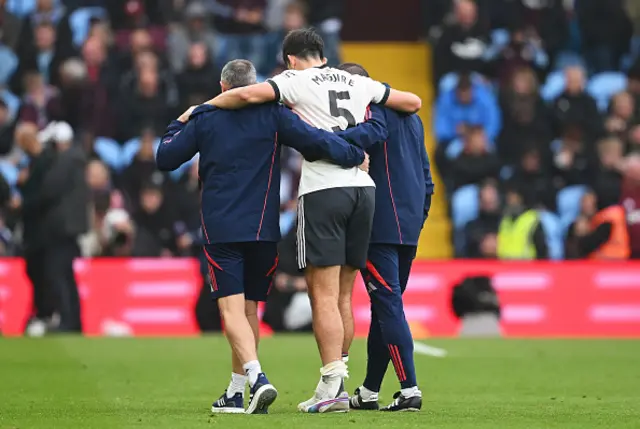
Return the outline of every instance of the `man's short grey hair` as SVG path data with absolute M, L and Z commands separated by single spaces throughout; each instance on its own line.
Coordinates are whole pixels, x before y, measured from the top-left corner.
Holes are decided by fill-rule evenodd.
M 221 81 L 233 88 L 241 87 L 251 85 L 257 83 L 257 74 L 254 65 L 248 60 L 239 59 L 237 60 L 233 60 L 227 63 L 224 67 L 221 74 Z

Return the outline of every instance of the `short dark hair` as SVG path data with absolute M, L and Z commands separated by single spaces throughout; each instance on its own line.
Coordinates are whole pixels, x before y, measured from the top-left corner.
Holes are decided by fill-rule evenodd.
M 347 72 L 351 74 L 360 75 L 365 77 L 369 77 L 369 75 L 365 68 L 359 64 L 355 63 L 344 63 L 336 67 L 340 70 L 346 71 Z
M 303 29 L 293 30 L 288 33 L 283 42 L 282 55 L 285 64 L 289 65 L 288 56 L 294 56 L 301 59 L 317 58 L 322 59 L 324 58 L 324 42 L 322 38 L 314 29 L 309 28 L 307 29 Z

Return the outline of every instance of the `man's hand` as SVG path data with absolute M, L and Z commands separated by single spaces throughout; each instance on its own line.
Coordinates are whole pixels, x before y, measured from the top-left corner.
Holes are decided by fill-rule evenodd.
M 178 121 L 184 123 L 188 122 L 192 113 L 198 106 L 196 105 L 189 107 L 186 111 L 177 118 Z
M 368 173 L 369 172 L 370 160 L 369 154 L 365 152 L 365 157 L 364 161 L 358 168 Z

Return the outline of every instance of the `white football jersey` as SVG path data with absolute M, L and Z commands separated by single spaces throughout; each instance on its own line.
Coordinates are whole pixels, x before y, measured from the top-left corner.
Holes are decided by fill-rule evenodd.
M 340 131 L 364 121 L 367 108 L 370 103 L 384 103 L 389 94 L 389 89 L 381 83 L 368 78 L 325 66 L 318 68 L 311 68 L 301 71 L 289 70 L 269 79 L 280 101 L 289 107 L 304 120 L 311 125 L 329 131 Z M 299 190 L 299 196 L 324 189 L 343 187 L 365 187 L 376 186 L 367 173 L 357 168 L 347 169 L 325 161 L 308 162 L 303 161 Z

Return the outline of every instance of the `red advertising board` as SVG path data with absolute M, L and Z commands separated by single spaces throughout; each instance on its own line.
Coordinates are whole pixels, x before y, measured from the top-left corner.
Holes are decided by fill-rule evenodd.
M 450 309 L 451 288 L 467 275 L 490 275 L 498 292 L 503 311 L 502 325 L 506 335 L 520 337 L 580 337 L 595 336 L 640 337 L 640 263 L 553 262 L 535 263 L 516 263 L 473 261 L 449 261 L 445 262 L 416 262 L 405 296 L 405 311 L 415 337 L 456 335 L 458 324 Z M 76 261 L 75 265 L 81 297 L 84 328 L 87 335 L 103 335 L 113 325 L 126 327 L 133 335 L 194 335 L 198 333 L 193 310 L 201 282 L 198 263 L 190 259 L 88 259 Z M 31 310 L 31 292 L 22 260 L 4 258 L 0 263 L 0 329 L 4 335 L 20 335 Z M 354 298 L 354 310 L 358 335 L 366 334 L 370 317 L 368 299 L 364 286 L 358 281 Z

